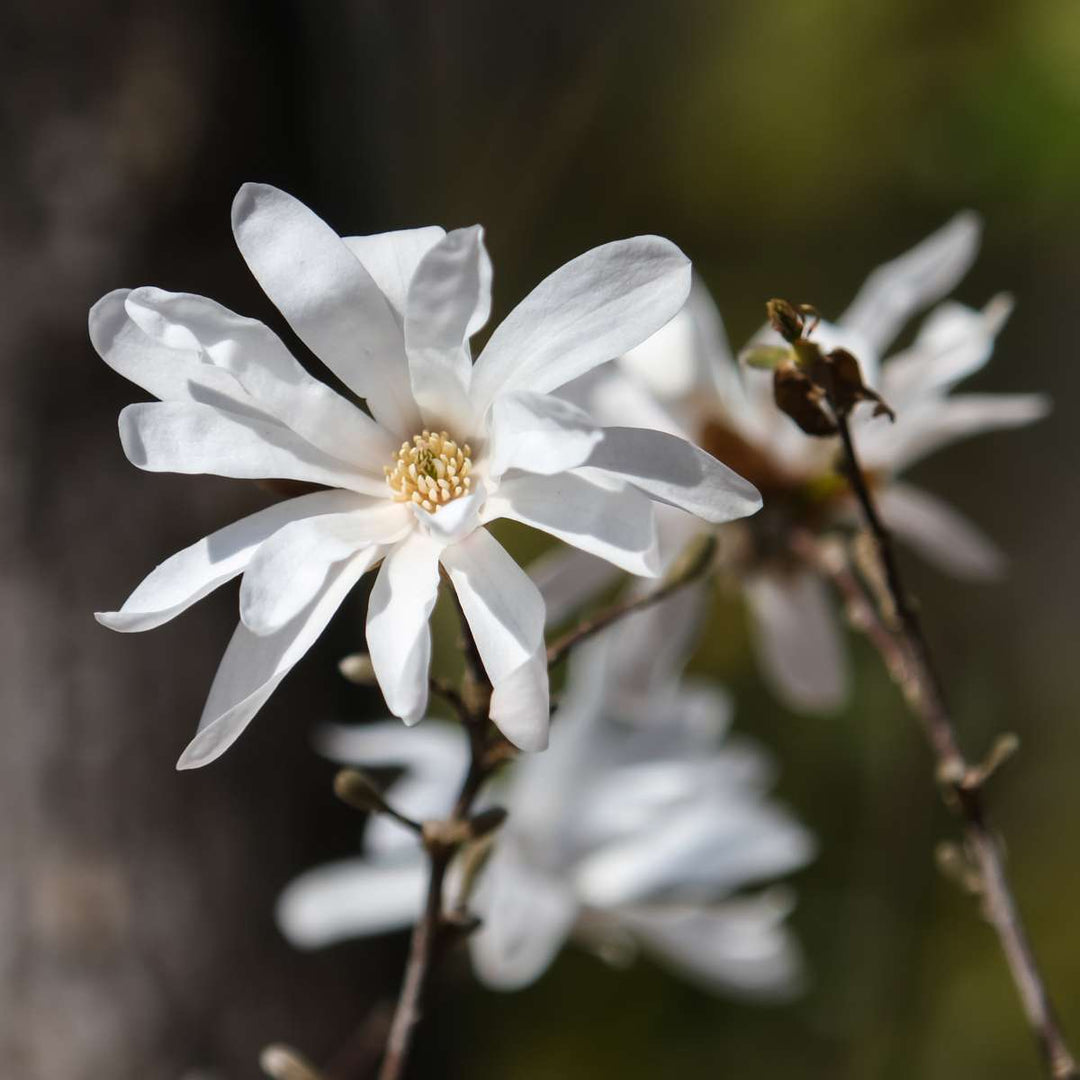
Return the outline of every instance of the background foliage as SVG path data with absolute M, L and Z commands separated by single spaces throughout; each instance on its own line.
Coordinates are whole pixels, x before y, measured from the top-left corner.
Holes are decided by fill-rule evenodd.
M 765 297 L 785 294 L 838 314 L 870 267 L 905 249 L 965 205 L 986 217 L 985 252 L 958 295 L 975 305 L 1007 287 L 1019 305 L 977 390 L 1049 390 L 1058 410 L 1038 427 L 954 448 L 919 467 L 917 478 L 983 523 L 1015 560 L 1001 587 L 960 586 L 913 565 L 932 635 L 943 652 L 967 747 L 977 751 L 1003 728 L 1020 732 L 1023 753 L 993 784 L 1017 890 L 1069 1029 L 1080 1036 L 1080 870 L 1073 827 L 1080 811 L 1075 539 L 1080 517 L 1074 330 L 1080 251 L 1080 22 L 1073 0 L 877 0 L 510 2 L 506 0 L 132 3 L 10 0 L 0 36 L 5 163 L 0 169 L 0 356 L 7 382 L 0 408 L 2 743 L 0 779 L 0 1053 L 12 1078 L 166 1080 L 196 1066 L 220 1077 L 253 1077 L 260 1044 L 282 1037 L 326 1058 L 370 1005 L 395 991 L 405 944 L 400 937 L 298 957 L 276 935 L 270 913 L 275 892 L 296 870 L 351 849 L 355 824 L 328 794 L 331 769 L 306 750 L 310 726 L 320 718 L 378 715 L 379 701 L 338 681 L 331 664 L 360 643 L 358 610 L 347 610 L 228 757 L 199 774 L 173 774 L 236 613 L 230 589 L 154 635 L 120 638 L 94 626 L 90 611 L 114 606 L 156 560 L 266 500 L 242 482 L 142 475 L 123 461 L 113 423 L 131 389 L 96 360 L 85 337 L 85 310 L 108 288 L 146 283 L 203 293 L 283 327 L 232 248 L 227 207 L 241 180 L 270 180 L 296 194 L 344 232 L 483 221 L 496 267 L 496 314 L 504 313 L 543 274 L 593 244 L 643 231 L 670 235 L 697 262 L 739 343 L 758 325 Z M 765 1009 L 706 998 L 647 965 L 615 974 L 584 953 L 567 953 L 535 989 L 502 998 L 452 976 L 421 1040 L 416 1076 L 530 1078 L 725 1074 L 743 1077 L 1034 1077 L 1036 1063 L 991 935 L 932 866 L 932 844 L 951 829 L 937 808 L 922 744 L 872 657 L 858 643 L 855 703 L 836 718 L 787 716 L 757 683 L 735 602 L 718 611 L 698 661 L 737 691 L 737 728 L 767 743 L 782 762 L 781 793 L 822 840 L 818 862 L 798 878 L 797 926 L 814 976 L 811 992 L 795 1004 Z

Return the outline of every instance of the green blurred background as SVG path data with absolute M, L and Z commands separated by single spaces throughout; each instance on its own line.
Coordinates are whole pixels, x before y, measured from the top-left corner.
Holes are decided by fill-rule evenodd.
M 957 295 L 975 305 L 1008 288 L 1019 304 L 975 390 L 1048 390 L 1057 411 L 1037 427 L 959 445 L 918 467 L 916 479 L 978 520 L 1013 557 L 1011 576 L 998 587 L 959 585 L 909 561 L 954 697 L 965 746 L 977 756 L 1002 729 L 1019 732 L 1023 751 L 992 784 L 1014 883 L 1068 1031 L 1080 1039 L 1080 851 L 1077 582 L 1076 285 L 1080 277 L 1080 15 L 1076 0 L 963 0 L 551 1 L 541 5 L 502 0 L 130 3 L 10 0 L 0 40 L 6 161 L 0 168 L 0 355 L 7 377 L 2 423 L 3 762 L 0 766 L 0 1072 L 17 1080 L 253 1078 L 260 1045 L 284 1038 L 324 1061 L 397 985 L 406 943 L 401 936 L 301 957 L 280 941 L 270 918 L 274 894 L 295 872 L 354 847 L 356 822 L 329 795 L 330 768 L 306 748 L 317 720 L 379 714 L 377 697 L 341 683 L 332 663 L 360 644 L 358 610 L 345 611 L 228 757 L 199 773 L 173 773 L 236 615 L 229 589 L 174 624 L 141 638 L 106 634 L 88 613 L 115 605 L 157 560 L 266 500 L 241 482 L 142 475 L 124 462 L 114 432 L 116 410 L 139 395 L 96 360 L 85 337 L 85 310 L 107 289 L 143 283 L 203 293 L 282 328 L 233 249 L 227 214 L 234 189 L 247 178 L 283 185 L 346 234 L 425 224 L 484 224 L 496 269 L 496 318 L 555 266 L 597 243 L 646 231 L 670 236 L 695 260 L 738 344 L 758 326 L 765 297 L 786 294 L 837 315 L 872 266 L 906 249 L 964 206 L 985 216 L 985 249 Z M 855 641 L 856 696 L 842 716 L 808 719 L 784 713 L 753 671 L 740 610 L 718 611 L 698 664 L 734 688 L 738 729 L 769 745 L 781 763 L 780 795 L 820 837 L 820 858 L 794 881 L 812 987 L 794 1004 L 764 1008 L 708 998 L 648 965 L 614 973 L 586 954 L 567 951 L 537 987 L 509 997 L 482 991 L 452 965 L 420 1038 L 414 1076 L 525 1079 L 658 1076 L 1007 1078 L 1038 1075 L 1037 1059 L 990 931 L 933 865 L 933 845 L 954 830 L 938 805 L 921 739 L 868 650 Z

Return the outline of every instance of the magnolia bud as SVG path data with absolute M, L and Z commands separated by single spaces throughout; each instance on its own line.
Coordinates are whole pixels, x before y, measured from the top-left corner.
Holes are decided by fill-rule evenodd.
M 322 1080 L 321 1074 L 295 1050 L 282 1044 L 273 1044 L 265 1048 L 260 1055 L 260 1066 L 263 1072 L 274 1080 Z
M 480 839 L 492 833 L 504 823 L 508 815 L 507 809 L 499 806 L 493 806 L 473 816 L 468 822 L 471 839 Z
M 369 655 L 365 653 L 353 653 L 340 660 L 338 666 L 340 674 L 349 681 L 357 685 L 375 685 L 376 679 L 373 666 Z
M 378 813 L 388 809 L 382 794 L 370 778 L 356 768 L 347 768 L 339 771 L 333 780 L 333 789 L 336 796 L 347 805 L 363 812 Z
M 791 362 L 792 356 L 791 351 L 787 346 L 771 345 L 752 345 L 741 351 L 739 355 L 740 362 L 750 367 L 763 370 L 773 370 L 782 364 Z
M 804 319 L 793 305 L 785 300 L 775 298 L 767 301 L 766 308 L 768 320 L 773 329 L 778 333 L 790 344 L 798 340 L 802 335 L 804 327 Z

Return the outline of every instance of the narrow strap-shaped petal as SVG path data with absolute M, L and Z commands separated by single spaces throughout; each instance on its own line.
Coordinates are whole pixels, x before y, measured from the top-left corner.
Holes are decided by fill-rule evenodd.
M 199 352 L 191 348 L 177 349 L 150 338 L 130 317 L 125 304 L 133 290 L 117 289 L 101 298 L 89 312 L 89 332 L 92 344 L 104 361 L 117 372 L 162 401 L 182 401 L 216 405 L 225 410 L 270 421 L 273 419 L 237 381 L 231 373 L 206 362 Z
M 568 470 L 584 464 L 603 437 L 603 432 L 587 413 L 569 402 L 553 396 L 524 391 L 499 395 L 492 407 L 492 438 L 490 474 L 497 477 L 512 468 L 543 475 L 550 475 Z
M 431 719 L 415 728 L 407 728 L 395 719 L 360 725 L 327 725 L 316 730 L 315 745 L 319 752 L 334 761 L 363 768 L 380 766 L 402 769 L 404 773 L 386 789 L 391 802 L 397 810 L 418 821 L 445 817 L 454 802 L 467 769 L 469 754 L 465 733 L 460 725 Z M 416 836 L 388 815 L 377 815 L 368 821 L 364 834 L 365 849 L 380 856 L 408 848 L 416 850 Z
M 480 226 L 452 231 L 424 255 L 410 284 L 405 309 L 404 332 L 413 395 L 428 426 L 452 428 L 460 439 L 467 436 L 472 426 L 468 394 L 472 365 L 468 338 L 485 324 L 490 313 L 492 270 Z
M 956 303 L 941 304 L 925 319 L 911 348 L 885 361 L 880 392 L 895 411 L 901 413 L 914 402 L 927 397 L 940 396 L 957 383 L 979 370 L 985 365 L 993 350 L 995 338 L 1006 322 L 1012 309 L 1012 299 L 1005 294 L 993 298 L 981 312 Z
M 804 964 L 796 939 L 783 920 L 793 907 L 786 893 L 770 890 L 754 896 L 741 897 L 708 907 L 691 904 L 661 904 L 620 907 L 617 915 L 620 925 L 631 932 L 654 958 L 680 976 L 710 993 L 742 996 L 756 1000 L 788 1000 L 803 988 Z
M 608 363 L 600 366 L 584 376 L 561 388 L 557 393 L 559 398 L 577 404 L 600 426 L 624 426 L 644 427 L 667 432 L 684 437 L 691 437 L 691 425 L 697 427 L 698 418 L 682 407 L 687 403 L 680 400 L 662 402 L 634 372 L 626 369 L 621 363 Z
M 725 411 L 738 413 L 745 405 L 740 375 L 728 343 L 719 311 L 707 288 L 698 276 L 694 275 L 690 292 L 684 307 L 672 320 L 639 346 L 624 355 L 618 363 L 649 389 L 657 399 L 680 410 L 695 407 L 694 395 L 702 392 L 716 395 Z
M 659 237 L 647 236 L 602 245 L 576 258 L 546 278 L 510 314 L 494 332 L 474 367 L 471 394 L 476 415 L 482 416 L 499 393 L 519 389 L 547 393 L 637 346 L 671 319 L 683 305 L 689 292 L 691 276 L 690 262 L 674 244 Z
M 240 735 L 280 683 L 320 635 L 348 593 L 372 562 L 369 553 L 362 553 L 334 568 L 320 593 L 307 608 L 276 634 L 264 636 L 255 635 L 239 622 L 220 664 L 211 688 L 196 735 L 180 757 L 177 767 L 181 769 L 201 767 L 224 753 Z
M 532 751 L 546 747 L 549 722 L 546 659 L 539 680 L 526 665 L 534 665 L 543 645 L 545 615 L 543 597 L 528 576 L 486 529 L 480 528 L 442 552 L 441 563 L 450 578 L 488 676 L 493 686 L 492 719 L 508 739 L 523 750 Z M 516 694 L 503 692 L 503 684 L 511 678 L 529 691 L 521 701 Z
M 613 585 L 620 577 L 619 569 L 601 558 L 569 546 L 557 545 L 528 565 L 527 572 L 539 589 L 544 600 L 548 626 L 558 626 Z
M 261 546 L 246 569 L 240 591 L 240 612 L 242 621 L 252 632 L 262 635 L 275 633 L 293 619 L 320 591 L 334 566 L 363 549 L 370 550 L 373 559 L 376 551 L 373 545 L 390 544 L 413 526 L 408 509 L 387 499 L 379 499 L 345 512 L 298 520 L 283 527 Z
M 441 544 L 418 531 L 414 531 L 389 552 L 377 576 L 369 601 L 366 628 L 368 649 L 377 680 L 390 711 L 410 725 L 419 721 L 427 709 L 431 642 L 429 621 L 437 596 Z
M 380 934 L 410 926 L 419 919 L 428 874 L 426 862 L 416 844 L 407 856 L 380 863 L 354 858 L 326 864 L 302 874 L 287 885 L 278 899 L 275 912 L 277 924 L 288 941 L 297 948 L 312 949 L 354 938 Z
M 745 594 L 753 619 L 753 633 L 758 660 L 764 674 L 780 699 L 798 712 L 827 712 L 839 708 L 846 698 L 849 680 L 847 658 L 836 622 L 836 617 L 823 583 L 810 573 L 798 573 L 788 576 L 759 574 L 745 582 Z
M 151 629 L 171 620 L 218 587 L 244 571 L 261 544 L 291 522 L 328 513 L 338 513 L 352 506 L 363 505 L 366 500 L 352 492 L 332 490 L 317 492 L 272 505 L 223 528 L 167 559 L 148 575 L 129 597 L 119 611 L 95 613 L 95 618 L 103 625 L 120 632 L 133 632 Z
M 944 226 L 903 255 L 876 268 L 868 277 L 851 304 L 838 321 L 844 328 L 862 334 L 874 349 L 882 353 L 914 314 L 946 296 L 962 278 L 975 259 L 981 236 L 981 222 L 976 214 L 968 211 L 956 215 Z
M 1051 411 L 1048 396 L 1037 394 L 965 394 L 927 401 L 899 414 L 895 423 L 880 421 L 861 424 L 855 436 L 865 467 L 900 472 L 944 446 L 977 434 L 1024 426 L 1044 417 Z
M 960 578 L 975 580 L 992 580 L 1004 574 L 1006 557 L 993 541 L 954 508 L 923 490 L 907 484 L 893 482 L 877 494 L 878 509 L 885 522 L 893 531 L 930 562 L 946 572 Z
M 366 400 L 375 419 L 401 439 L 416 431 L 419 417 L 410 391 L 401 330 L 390 306 L 369 273 L 341 239 L 325 222 L 292 196 L 268 185 L 244 184 L 235 198 L 232 216 L 234 233 L 239 249 L 256 279 L 301 339 L 352 390 Z
M 611 907 L 644 899 L 676 880 L 686 889 L 707 889 L 711 895 L 724 895 L 788 872 L 807 863 L 814 847 L 807 831 L 778 806 L 729 793 L 716 798 L 698 797 L 680 808 L 668 808 L 661 826 L 632 831 L 625 839 L 602 845 L 579 862 L 573 878 L 584 903 L 601 907 Z
M 519 989 L 535 981 L 549 966 L 568 937 L 577 918 L 579 906 L 568 884 L 537 871 L 508 843 L 498 843 L 475 894 L 475 907 L 482 920 L 480 928 L 469 937 L 470 954 L 477 976 L 488 986 L 502 990 Z
M 287 427 L 324 452 L 379 477 L 398 446 L 378 424 L 350 402 L 313 377 L 295 360 L 282 341 L 263 323 L 238 315 L 209 299 L 195 295 L 171 293 L 155 288 L 135 289 L 125 302 L 128 313 L 147 335 L 163 345 L 200 352 L 210 363 L 231 373 L 255 402 Z
M 350 469 L 346 464 L 323 453 L 280 424 L 226 413 L 213 406 L 186 402 L 159 402 L 133 404 L 122 410 L 119 420 L 121 443 L 129 462 L 146 471 L 217 475 L 245 479 L 289 479 L 348 489 L 370 495 L 385 495 L 385 481 Z
M 570 472 L 548 477 L 526 474 L 511 474 L 503 478 L 497 493 L 488 498 L 484 514 L 486 522 L 502 517 L 533 526 L 584 551 L 594 554 L 631 573 L 649 577 L 659 572 L 656 524 L 651 501 L 634 488 L 626 487 L 620 490 Z
M 343 237 L 344 243 L 361 262 L 389 303 L 401 323 L 404 319 L 407 293 L 416 269 L 424 255 L 447 234 L 441 226 L 430 226 L 363 236 Z
M 630 483 L 653 499 L 685 510 L 710 523 L 722 523 L 756 513 L 762 506 L 761 496 L 754 486 L 706 452 L 687 441 L 667 433 L 641 428 L 612 427 L 604 429 L 603 437 L 588 459 L 587 466 Z
M 326 724 L 315 732 L 315 748 L 324 756 L 343 765 L 385 767 L 405 767 L 409 772 L 435 775 L 445 772 L 455 774 L 467 766 L 468 756 L 466 740 L 460 725 L 434 721 L 412 731 L 395 721 L 387 720 L 359 725 Z

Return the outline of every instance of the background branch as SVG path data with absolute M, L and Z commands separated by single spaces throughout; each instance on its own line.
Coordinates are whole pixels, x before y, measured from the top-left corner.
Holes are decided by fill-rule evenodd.
M 584 620 L 558 638 L 548 647 L 547 656 L 549 669 L 560 662 L 576 646 L 625 617 L 659 603 L 686 585 L 705 576 L 712 568 L 717 542 L 714 534 L 708 533 L 693 542 L 661 585 L 651 592 L 627 601 L 617 602 L 602 610 L 592 617 Z
M 866 627 L 869 639 L 877 646 L 891 672 L 901 671 L 905 697 L 922 723 L 935 759 L 947 806 L 961 819 L 967 848 L 976 869 L 986 917 L 996 933 L 1027 1018 L 1041 1050 L 1049 1075 L 1056 1080 L 1076 1080 L 1080 1077 L 1075 1060 L 1065 1040 L 1004 869 L 1002 850 L 989 824 L 983 786 L 989 770 L 968 763 L 961 750 L 940 677 L 914 603 L 903 582 L 890 532 L 882 521 L 858 459 L 845 408 L 840 406 L 827 386 L 844 452 L 846 474 L 876 546 L 899 626 L 900 642 L 906 655 L 907 664 L 883 635 L 884 628 L 875 620 Z M 846 598 L 855 599 L 850 571 L 832 571 L 830 575 Z

